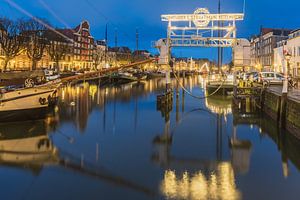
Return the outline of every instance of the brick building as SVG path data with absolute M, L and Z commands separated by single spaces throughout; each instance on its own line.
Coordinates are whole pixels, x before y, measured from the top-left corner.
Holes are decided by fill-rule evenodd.
M 265 71 L 273 71 L 274 69 L 274 53 L 273 49 L 276 48 L 277 43 L 283 40 L 289 39 L 287 38 L 291 31 L 292 30 L 284 29 L 283 29 L 261 28 L 260 34 L 251 38 L 251 65 L 256 68 Z
M 74 29 L 59 29 L 58 31 L 60 32 L 72 40 L 73 40 L 73 45 L 72 66 L 76 69 L 89 69 L 93 67 L 93 52 L 95 49 L 94 43 L 94 39 L 91 34 L 90 31 L 90 26 L 88 22 L 89 21 L 84 21 Z

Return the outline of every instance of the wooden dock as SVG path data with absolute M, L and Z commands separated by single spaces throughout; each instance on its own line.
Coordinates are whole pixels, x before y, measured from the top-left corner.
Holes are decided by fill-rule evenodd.
M 259 85 L 250 87 L 250 86 L 245 85 L 245 87 L 241 86 L 242 85 L 238 85 L 233 87 L 233 101 L 234 105 L 238 107 L 240 109 L 245 111 L 249 113 L 250 112 L 257 109 L 261 109 L 262 105 L 263 87 Z
M 233 105 L 235 109 L 244 116 L 258 112 L 262 114 L 265 114 L 272 118 L 279 128 L 286 130 L 291 133 L 298 138 L 300 138 L 300 118 L 298 117 L 300 112 L 300 89 L 290 89 L 288 94 L 282 94 L 282 86 L 274 86 L 266 88 L 260 86 L 246 87 L 234 86 Z

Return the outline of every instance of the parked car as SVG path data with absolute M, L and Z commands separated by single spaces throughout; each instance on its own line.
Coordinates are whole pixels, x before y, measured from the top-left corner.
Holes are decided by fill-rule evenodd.
M 256 74 L 253 79 L 255 81 L 261 83 L 265 85 L 279 85 L 283 84 L 284 79 L 284 75 L 280 73 L 274 72 L 261 72 L 257 74 Z

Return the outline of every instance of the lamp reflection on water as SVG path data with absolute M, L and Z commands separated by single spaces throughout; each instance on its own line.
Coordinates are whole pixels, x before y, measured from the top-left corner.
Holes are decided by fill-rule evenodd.
M 208 178 L 200 171 L 194 174 L 190 174 L 189 172 L 185 172 L 180 176 L 176 175 L 175 171 L 169 170 L 165 171 L 164 178 L 161 184 L 160 189 L 163 195 L 168 199 L 189 199 L 193 200 L 218 199 L 241 199 L 241 195 L 240 191 L 236 187 L 235 180 L 233 168 L 229 162 L 225 162 L 218 164 L 216 171 L 209 174 Z

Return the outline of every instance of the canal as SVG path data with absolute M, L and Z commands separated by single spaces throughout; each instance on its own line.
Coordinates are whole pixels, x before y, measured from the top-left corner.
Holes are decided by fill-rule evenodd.
M 83 83 L 73 86 L 62 87 L 58 106 L 43 119 L 27 122 L 4 123 L 0 125 L 0 175 L 1 199 L 45 199 L 73 199 L 192 199 L 298 199 L 300 192 L 298 188 L 300 183 L 300 142 L 289 134 L 279 130 L 274 122 L 266 117 L 256 113 L 241 113 L 232 108 L 230 97 L 215 96 L 211 98 L 200 100 L 191 97 L 179 88 L 177 97 L 175 88 L 172 106 L 158 110 L 156 103 L 156 96 L 164 91 L 164 79 L 155 79 L 144 82 L 121 85 L 102 85 L 98 83 Z M 194 94 L 200 96 L 206 95 L 203 89 L 204 80 L 197 75 L 184 80 L 186 86 Z M 159 138 L 168 138 L 159 142 Z M 172 85 L 177 86 L 174 79 Z

